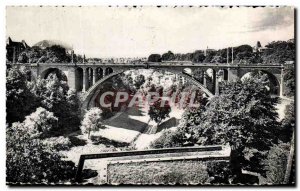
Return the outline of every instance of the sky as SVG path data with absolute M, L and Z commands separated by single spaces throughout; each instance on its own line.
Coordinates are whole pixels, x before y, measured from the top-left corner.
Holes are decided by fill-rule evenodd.
M 280 40 L 288 40 L 294 38 L 294 7 L 268 7 L 262 8 L 242 7 L 226 8 L 216 7 L 140 7 L 136 8 L 116 7 L 78 7 L 74 6 L 64 7 L 39 6 L 31 7 L 6 7 L 6 37 L 10 37 L 15 41 L 25 40 L 30 47 L 41 40 L 51 40 L 60 41 L 72 47 L 77 54 L 84 54 L 88 57 L 146 57 L 152 53 L 157 53 L 161 54 L 170 50 L 175 53 L 186 53 L 201 49 L 210 48 L 216 49 L 247 44 L 254 46 L 258 40 L 263 46 L 270 42 Z

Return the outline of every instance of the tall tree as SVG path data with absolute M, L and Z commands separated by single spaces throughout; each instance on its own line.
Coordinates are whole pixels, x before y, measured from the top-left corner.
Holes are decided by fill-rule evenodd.
M 152 54 L 148 57 L 148 61 L 151 62 L 161 62 L 162 59 L 160 54 Z
M 241 174 L 241 169 L 264 173 L 263 166 L 260 162 L 266 158 L 266 153 L 277 140 L 279 127 L 278 116 L 275 107 L 277 100 L 271 97 L 263 82 L 259 79 L 248 79 L 244 81 L 230 82 L 223 85 L 219 96 L 212 98 L 205 106 L 195 110 L 187 112 L 181 122 L 182 126 L 180 130 L 187 137 L 184 139 L 177 139 L 191 142 L 195 144 L 205 145 L 224 144 L 230 144 L 232 148 L 233 158 L 234 163 L 233 169 L 236 175 Z M 178 133 L 175 134 L 178 138 Z M 177 143 L 172 145 L 179 145 Z
M 28 88 L 28 83 L 27 79 L 26 70 L 21 70 L 15 67 L 13 67 L 7 71 L 6 75 L 6 110 L 7 114 L 6 119 L 9 124 L 13 123 L 11 122 L 23 121 L 26 115 L 28 115 L 32 112 L 33 112 L 36 107 L 35 101 L 36 103 L 35 97 L 33 93 L 31 93 L 29 86 Z
M 174 54 L 170 51 L 168 51 L 168 52 L 163 54 L 161 58 L 161 60 L 166 61 L 170 61 L 175 59 L 175 58 Z

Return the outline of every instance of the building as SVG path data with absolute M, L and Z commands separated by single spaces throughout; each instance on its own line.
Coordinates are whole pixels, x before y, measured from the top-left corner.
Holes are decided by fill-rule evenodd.
M 256 53 L 262 53 L 270 48 L 264 47 L 262 46 L 260 42 L 261 41 L 258 41 L 256 46 L 253 47 L 253 52 Z
M 17 42 L 13 41 L 12 40 L 9 36 L 6 43 L 6 57 L 8 61 L 15 63 L 17 61 L 19 54 L 27 48 L 29 48 L 29 47 L 25 41 L 23 39 L 21 42 Z
M 207 47 L 204 51 L 204 56 L 207 56 L 208 53 L 216 51 L 215 49 L 211 49 Z

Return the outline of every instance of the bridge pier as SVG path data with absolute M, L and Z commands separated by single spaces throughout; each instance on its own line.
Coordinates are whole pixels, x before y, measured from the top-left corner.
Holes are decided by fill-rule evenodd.
M 212 87 L 213 85 L 212 90 L 213 92 L 211 93 L 215 94 L 216 92 L 215 93 L 216 87 L 217 83 L 216 85 L 217 79 L 216 78 L 217 74 L 216 76 L 216 70 L 212 69 L 213 73 L 212 74 Z
M 215 95 L 218 96 L 219 94 L 219 83 L 218 79 L 219 81 L 218 75 L 216 75 L 215 84 Z
M 85 69 L 84 68 L 83 75 L 83 87 L 82 91 L 84 92 L 87 91 L 88 87 L 89 89 L 88 84 L 89 86 L 88 79 L 88 71 Z
M 96 83 L 97 79 L 97 73 L 96 68 L 93 68 L 93 80 L 91 81 L 93 81 L 92 85 L 94 85 Z
M 207 87 L 207 81 L 206 83 L 207 78 L 206 80 L 207 76 L 206 71 L 202 70 L 203 80 L 203 85 L 206 89 Z
M 283 90 L 284 82 L 284 68 L 281 69 L 280 80 L 280 89 L 279 96 L 281 97 L 285 96 L 283 94 L 284 88 Z
M 68 79 L 67 83 L 70 89 L 75 89 L 76 91 L 76 81 L 75 68 L 70 68 L 68 71 L 67 79 Z

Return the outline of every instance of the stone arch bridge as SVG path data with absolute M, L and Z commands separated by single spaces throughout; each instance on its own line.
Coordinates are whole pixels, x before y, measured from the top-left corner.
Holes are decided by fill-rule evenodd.
M 87 109 L 91 105 L 90 103 L 97 92 L 98 87 L 105 81 L 116 75 L 128 70 L 147 69 L 155 69 L 167 71 L 191 80 L 195 85 L 202 89 L 205 94 L 210 97 L 219 94 L 219 83 L 221 80 L 230 81 L 234 81 L 241 78 L 246 74 L 250 72 L 259 71 L 267 74 L 272 85 L 270 92 L 278 96 L 283 96 L 283 65 L 278 64 L 276 65 L 265 65 L 259 64 L 243 65 L 235 64 L 211 63 L 174 62 L 170 61 L 168 62 L 142 62 L 120 63 L 47 63 L 25 64 L 30 67 L 32 79 L 34 79 L 38 77 L 45 78 L 51 73 L 60 71 L 66 76 L 69 87 L 79 92 L 81 91 L 86 92 L 84 100 Z M 212 87 L 209 91 L 206 84 L 209 69 L 212 82 Z M 194 72 L 197 70 L 202 72 L 200 81 L 196 80 L 197 75 L 201 75 Z M 189 69 L 190 73 L 187 72 Z

